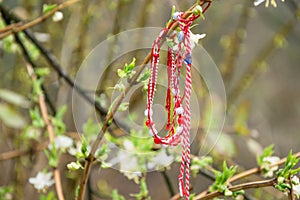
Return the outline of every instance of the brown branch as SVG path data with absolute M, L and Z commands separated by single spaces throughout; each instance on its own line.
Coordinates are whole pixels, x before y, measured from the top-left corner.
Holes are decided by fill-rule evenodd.
M 116 98 L 115 102 L 112 107 L 110 112 L 107 114 L 104 122 L 102 128 L 98 134 L 96 139 L 93 145 L 89 155 L 86 159 L 85 163 L 84 170 L 81 180 L 78 197 L 77 196 L 77 200 L 83 200 L 84 198 L 85 191 L 87 182 L 91 169 L 92 164 L 95 159 L 94 155 L 98 147 L 101 142 L 103 137 L 111 123 L 110 123 L 113 118 L 114 115 L 125 96 L 131 88 L 134 84 L 135 85 L 138 78 L 143 71 L 149 61 L 151 56 L 151 52 L 149 52 L 145 58 L 134 76 L 130 79 L 125 87 L 125 90 Z M 187 10 L 183 16 L 183 18 L 187 18 L 188 17 L 193 13 L 191 13 L 192 9 L 198 4 L 195 4 Z M 167 35 L 178 27 L 179 24 L 176 22 L 171 26 Z M 203 12 L 205 12 L 212 1 L 213 0 L 205 0 L 202 2 L 208 2 L 208 6 L 204 8 Z
M 11 30 L 18 26 L 22 25 L 22 23 L 20 22 L 12 24 L 11 24 L 4 27 L 5 28 L 0 29 L 0 33 L 3 33 Z
M 48 144 L 48 141 L 47 143 L 41 144 L 35 146 L 31 146 L 33 147 L 29 149 L 19 149 L 6 152 L 0 154 L 0 161 L 8 160 L 23 156 L 31 153 L 34 152 L 42 151 L 47 148 Z
M 227 181 L 228 184 L 241 179 L 249 176 L 255 174 L 260 173 L 262 169 L 258 167 L 257 167 L 250 169 L 240 173 L 234 176 Z M 286 162 L 287 156 L 276 163 L 270 165 L 270 167 L 278 166 L 284 164 Z M 208 190 L 206 190 L 197 195 L 198 198 L 203 197 L 208 194 Z M 176 200 L 180 199 L 180 197 L 179 193 L 175 195 L 170 199 L 172 200 Z M 294 154 L 298 159 L 300 156 L 300 152 L 296 152 L 298 153 Z
M 246 183 L 244 183 L 233 186 L 228 187 L 229 190 L 233 192 L 239 191 L 240 190 L 244 190 L 254 188 L 260 188 L 265 187 L 274 186 L 275 183 L 276 185 L 277 179 L 275 178 L 273 179 L 265 180 L 261 181 L 257 181 Z M 198 200 L 205 200 L 212 199 L 216 197 L 224 195 L 223 194 L 223 193 L 216 191 L 211 193 L 204 195 L 206 196 L 200 195 L 198 195 L 193 199 Z
M 68 75 L 63 69 L 62 71 L 63 68 L 59 63 L 57 59 L 53 53 L 45 48 L 35 37 L 29 30 L 24 30 L 23 32 L 28 39 L 36 46 L 49 64 L 51 68 L 53 68 L 60 78 L 61 78 L 80 95 L 83 99 L 87 101 L 90 105 L 95 106 L 96 110 L 100 113 L 101 116 L 105 116 L 107 115 L 107 111 L 105 108 L 101 107 L 99 103 L 95 102 L 95 100 L 87 94 L 85 90 L 74 82 L 74 80 L 70 77 Z M 0 5 L 0 9 L 4 16 L 5 16 L 11 20 L 19 22 L 21 21 L 17 16 L 10 12 L 1 4 Z M 129 134 L 130 130 L 128 126 L 123 122 L 122 121 L 117 119 L 113 119 L 113 122 L 118 125 L 121 129 L 121 130 L 125 130 Z M 45 92 L 45 97 L 47 97 L 46 93 Z M 108 131 L 112 132 L 111 130 Z M 34 67 L 33 63 L 32 64 Z
M 39 105 L 42 115 L 42 117 L 44 121 L 45 122 L 49 137 L 49 142 L 52 143 L 54 142 L 54 138 L 55 136 L 53 127 L 49 119 L 47 108 L 45 101 L 45 99 L 43 93 L 38 95 L 38 101 Z M 25 61 L 28 73 L 32 80 L 35 81 L 39 78 L 37 76 L 34 72 L 33 65 L 34 64 L 31 59 L 30 55 L 28 51 L 20 38 L 17 33 L 13 32 L 16 41 L 20 47 L 24 56 Z M 61 182 L 59 170 L 55 167 L 53 170 L 57 195 L 59 200 L 64 200 L 64 196 L 63 195 Z M 2 6 L 1 7 L 1 12 L 6 23 L 6 24 L 10 24 L 10 20 L 6 14 L 6 13 Z M 23 153 L 25 152 L 20 152 Z
M 55 135 L 54 130 L 49 118 L 45 101 L 43 94 L 41 94 L 39 95 L 39 99 L 38 101 L 42 116 L 42 117 L 44 121 L 45 122 L 49 137 L 49 142 L 52 143 L 54 142 Z M 55 184 L 57 195 L 59 200 L 64 200 L 60 175 L 58 168 L 54 168 L 53 171 L 54 176 Z M 37 77 L 35 73 L 34 72 L 32 65 L 28 62 L 26 60 L 26 64 L 28 72 L 33 81 L 37 80 Z
M 292 178 L 290 175 L 289 179 L 289 183 L 291 187 L 290 189 L 290 193 L 288 193 L 289 199 L 290 200 L 294 200 L 295 199 L 294 196 L 294 192 L 293 187 Z
M 256 174 L 261 172 L 261 168 L 257 167 L 255 168 L 253 168 L 240 173 L 236 175 L 229 179 L 229 182 L 233 182 L 249 176 L 255 174 Z M 286 157 L 282 159 L 276 163 L 270 165 L 270 167 L 278 166 L 285 163 L 287 158 L 288 157 Z M 294 154 L 298 159 L 300 156 L 300 152 L 296 152 L 298 153 Z
M 0 39 L 4 38 L 13 33 L 15 33 L 20 32 L 24 30 L 32 27 L 44 21 L 54 14 L 56 12 L 64 8 L 68 7 L 73 4 L 79 1 L 80 0 L 69 0 L 59 5 L 52 10 L 37 18 L 25 24 L 21 25 L 15 24 L 14 26 L 12 23 L 12 26 L 8 28 L 8 30 L 1 34 L 0 35 Z

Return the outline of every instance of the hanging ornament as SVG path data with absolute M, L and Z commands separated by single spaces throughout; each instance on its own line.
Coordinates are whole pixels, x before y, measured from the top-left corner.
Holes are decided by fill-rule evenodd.
M 158 67 L 161 41 L 163 37 L 167 33 L 168 29 L 164 29 L 153 43 L 151 61 L 151 74 L 148 85 L 148 96 L 147 107 L 145 114 L 147 117 L 146 124 L 149 128 L 149 134 L 153 137 L 156 144 L 175 146 L 181 143 L 182 145 L 182 159 L 179 178 L 179 187 L 181 195 L 186 197 L 187 200 L 189 196 L 189 176 L 190 154 L 190 138 L 189 134 L 190 130 L 190 106 L 191 84 L 191 67 L 192 61 L 190 35 L 190 26 L 192 22 L 192 18 L 186 20 L 182 18 L 183 13 L 179 13 L 175 12 L 173 19 L 179 22 L 179 26 L 181 31 L 170 36 L 171 42 L 174 46 L 168 46 L 167 63 L 168 85 L 166 99 L 167 120 L 166 129 L 168 130 L 168 134 L 164 137 L 159 136 L 154 124 L 152 116 L 153 116 L 153 110 L 152 108 L 157 79 Z M 182 95 L 179 87 L 180 83 L 180 75 L 182 70 L 186 70 L 185 81 L 185 86 Z M 178 40 L 177 45 L 175 40 Z
M 180 195 L 184 197 L 187 200 L 189 199 L 190 149 L 190 132 L 191 122 L 190 100 L 192 85 L 191 75 L 192 59 L 192 49 L 200 38 L 204 37 L 206 35 L 193 35 L 190 30 L 191 25 L 195 19 L 201 16 L 210 5 L 210 1 L 202 0 L 193 10 L 191 15 L 186 19 L 184 12 L 174 12 L 171 22 L 168 27 L 163 29 L 155 40 L 152 46 L 150 64 L 150 68 L 151 72 L 148 84 L 147 109 L 145 111 L 146 121 L 146 125 L 149 129 L 149 133 L 153 138 L 155 143 L 158 144 L 171 146 L 182 145 L 181 162 L 179 177 L 179 185 Z M 166 96 L 166 103 L 165 107 L 167 114 L 167 122 L 165 127 L 168 132 L 165 137 L 159 136 L 153 120 L 153 102 L 156 88 L 157 80 L 160 49 L 162 41 L 167 35 L 167 42 L 168 40 L 167 58 L 166 63 L 167 67 L 168 85 Z M 185 70 L 185 74 L 184 91 L 180 91 L 180 78 L 182 70 Z M 169 29 L 176 21 L 179 26 L 179 30 L 169 34 Z M 207 6 L 202 11 L 202 7 L 201 6 L 208 2 Z

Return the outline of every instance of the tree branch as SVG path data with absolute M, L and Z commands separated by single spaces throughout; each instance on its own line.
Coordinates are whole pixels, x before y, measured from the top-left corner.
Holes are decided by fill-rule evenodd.
M 43 119 L 46 124 L 46 126 L 49 136 L 49 142 L 53 144 L 55 136 L 53 127 L 49 119 L 47 108 L 45 101 L 44 95 L 40 93 L 38 101 L 42 116 Z M 30 76 L 32 80 L 37 80 L 37 78 L 38 78 L 34 72 L 32 64 L 33 64 L 29 53 L 25 46 L 16 32 L 14 35 L 16 41 L 20 47 L 24 56 L 29 76 Z M 54 167 L 53 172 L 55 181 L 55 185 L 57 194 L 59 200 L 64 200 L 60 175 L 59 169 L 55 168 Z M 10 25 L 10 21 L 6 15 L 6 13 L 1 8 L 1 12 L 3 16 L 6 23 Z M 22 153 L 26 153 L 24 152 L 19 152 Z
M 54 70 L 58 75 L 60 77 L 71 87 L 84 99 L 91 105 L 96 107 L 94 108 L 99 112 L 101 116 L 106 116 L 107 114 L 107 110 L 103 108 L 96 102 L 86 93 L 84 89 L 77 85 L 75 83 L 68 75 L 65 71 L 63 71 L 56 57 L 39 42 L 32 33 L 28 30 L 23 30 L 23 31 L 25 35 L 39 50 L 49 64 Z M 21 21 L 19 18 L 12 13 L 7 10 L 1 3 L 0 5 L 0 9 L 3 14 L 4 15 L 8 17 L 12 20 L 19 22 Z M 117 121 L 118 126 L 124 130 L 129 133 L 130 131 L 127 125 L 125 124 L 121 121 Z M 117 119 L 113 119 L 114 123 Z
M 241 179 L 254 174 L 259 173 L 261 172 L 261 168 L 257 167 L 250 169 L 240 173 L 236 175 L 229 179 L 229 182 L 233 182 Z M 285 163 L 287 158 L 288 157 L 286 157 L 282 159 L 276 163 L 275 163 L 269 166 L 271 167 L 278 166 Z M 300 156 L 300 152 L 296 152 L 298 153 L 294 154 L 298 159 Z
M 43 151 L 48 146 L 48 142 L 46 143 L 32 146 L 30 149 L 19 149 L 6 152 L 0 154 L 0 161 L 8 160 L 23 156 L 23 155 L 30 154 L 32 152 Z
M 101 142 L 104 135 L 110 125 L 110 121 L 112 120 L 114 115 L 125 96 L 131 88 L 134 84 L 135 85 L 138 78 L 143 71 L 149 61 L 151 57 L 151 52 L 149 52 L 145 58 L 134 76 L 130 79 L 125 87 L 125 90 L 116 98 L 115 102 L 112 107 L 110 112 L 107 114 L 101 130 L 100 131 L 93 145 L 89 155 L 86 159 L 83 173 L 80 185 L 79 194 L 77 200 L 83 200 L 84 197 L 87 180 L 89 176 L 92 164 L 95 159 L 94 155 L 98 147 Z M 188 17 L 193 13 L 191 13 L 192 9 L 198 4 L 194 4 L 192 7 L 187 10 L 183 16 L 183 18 L 187 18 Z M 176 22 L 170 27 L 168 32 L 167 35 L 178 27 L 179 24 Z M 203 14 L 208 8 L 213 0 L 204 0 L 202 4 L 203 5 L 204 3 L 208 3 L 206 7 L 203 10 Z
M 276 185 L 277 179 L 275 178 L 273 179 L 265 180 L 261 181 L 257 181 L 246 183 L 241 184 L 233 186 L 228 187 L 229 190 L 233 192 L 241 190 L 244 190 L 254 188 L 259 188 L 273 186 L 275 183 Z M 206 200 L 210 199 L 223 195 L 223 194 L 217 191 L 208 194 L 203 197 L 202 197 L 199 195 L 198 194 L 195 198 L 195 200 Z
M 5 33 L 0 34 L 0 39 L 2 39 L 13 33 L 17 33 L 29 28 L 30 28 L 44 21 L 54 14 L 56 12 L 64 8 L 68 7 L 73 4 L 79 1 L 80 0 L 69 0 L 59 5 L 52 10 L 37 18 L 25 24 L 22 24 L 22 25 L 19 23 L 13 24 L 9 27 L 7 27 L 3 30 L 2 28 L 0 31 Z M 3 5 L 1 4 L 0 4 L 1 6 Z
M 49 135 L 49 142 L 52 143 L 54 142 L 55 135 L 54 130 L 49 118 L 45 101 L 43 94 L 41 94 L 40 96 L 39 94 L 39 99 L 38 101 L 42 117 L 46 125 L 47 130 Z M 57 194 L 59 200 L 64 200 L 60 175 L 58 168 L 54 168 L 53 171 L 55 181 L 55 185 Z M 33 80 L 37 80 L 37 76 L 36 76 L 32 67 L 30 63 L 26 61 L 26 64 L 28 72 L 30 76 Z

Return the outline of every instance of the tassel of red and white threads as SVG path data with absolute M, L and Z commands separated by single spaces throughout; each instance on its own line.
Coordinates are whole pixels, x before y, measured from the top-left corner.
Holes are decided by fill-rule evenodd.
M 153 137 L 156 144 L 175 146 L 181 143 L 182 147 L 181 163 L 179 177 L 179 185 L 180 195 L 187 200 L 189 199 L 190 160 L 190 132 L 191 122 L 190 100 L 192 85 L 191 75 L 192 57 L 192 51 L 190 38 L 191 34 L 190 27 L 193 21 L 203 14 L 211 4 L 203 0 L 200 1 L 200 14 L 193 14 L 185 20 L 183 12 L 174 12 L 173 19 L 169 27 L 162 30 L 152 45 L 150 64 L 150 68 L 151 72 L 148 84 L 147 109 L 145 111 L 145 116 L 147 117 L 146 124 L 149 128 L 149 134 Z M 166 136 L 159 136 L 153 120 L 153 111 L 152 107 L 155 94 L 157 80 L 160 51 L 160 46 L 163 40 L 167 36 L 169 41 L 167 59 L 167 65 L 168 85 L 166 97 L 167 124 L 165 128 L 168 132 Z M 181 70 L 185 70 L 185 81 L 183 95 L 179 90 Z M 169 30 L 168 28 L 176 22 L 178 22 L 180 31 L 172 33 L 168 35 Z M 207 6 L 202 10 L 201 6 L 207 3 Z

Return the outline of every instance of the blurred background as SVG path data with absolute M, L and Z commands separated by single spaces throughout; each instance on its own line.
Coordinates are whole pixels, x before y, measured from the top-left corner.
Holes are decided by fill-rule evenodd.
M 263 3 L 255 8 L 252 0 L 215 0 L 205 14 L 205 20 L 196 20 L 197 25 L 191 29 L 193 33 L 205 33 L 206 36 L 200 43 L 216 64 L 223 78 L 227 101 L 227 110 L 223 133 L 210 154 L 216 161 L 216 167 L 224 158 L 231 164 L 239 164 L 241 168 L 248 169 L 256 166 L 256 155 L 260 153 L 264 147 L 274 143 L 275 156 L 285 157 L 291 149 L 295 152 L 299 152 L 300 106 L 299 55 L 300 47 L 299 0 L 289 0 L 285 2 L 277 1 L 277 7 L 270 6 L 266 8 Z M 63 18 L 57 21 L 50 18 L 30 29 L 41 45 L 55 56 L 61 68 L 74 81 L 78 71 L 84 60 L 98 44 L 114 35 L 134 28 L 151 27 L 163 27 L 170 18 L 172 6 L 175 5 L 177 11 L 186 11 L 195 1 L 121 0 L 80 1 L 62 10 Z M 0 90 L 8 90 L 24 97 L 19 105 L 11 105 L 1 94 L 0 105 L 0 169 L 3 173 L 0 177 L 0 186 L 14 186 L 13 199 L 38 199 L 39 195 L 27 180 L 35 175 L 48 163 L 43 151 L 30 151 L 30 146 L 38 146 L 46 142 L 47 138 L 24 140 L 22 136 L 26 127 L 30 122 L 29 108 L 34 107 L 30 102 L 30 95 L 32 91 L 31 80 L 27 73 L 22 53 L 18 48 L 13 37 L 7 37 L 0 42 Z M 81 99 L 76 107 L 72 109 L 73 88 L 53 68 L 32 43 L 28 45 L 37 67 L 48 67 L 51 73 L 44 78 L 44 87 L 47 92 L 48 113 L 53 114 L 61 105 L 67 105 L 67 110 L 63 118 L 66 125 L 66 134 L 76 137 L 76 132 L 80 133 L 86 116 L 94 115 L 94 107 Z M 89 90 L 92 79 L 86 78 L 83 92 L 90 96 L 94 95 L 102 100 L 102 106 L 96 117 L 100 121 L 108 109 L 113 93 L 112 87 L 118 82 L 117 69 L 121 68 L 135 56 L 137 65 L 141 64 L 149 49 L 145 49 L 131 52 L 113 61 L 106 69 L 94 92 Z M 135 199 L 128 195 L 139 191 L 139 187 L 115 169 L 103 169 L 96 165 L 92 171 L 88 199 L 111 199 L 107 195 L 115 188 L 128 199 Z M 42 8 L 44 4 L 62 3 L 64 1 L 44 0 L 3 0 L 0 5 L 23 21 L 30 21 L 42 15 Z M 171 196 L 165 182 L 164 173 L 168 175 L 176 192 L 179 163 L 173 163 L 166 172 L 149 172 L 147 176 L 148 189 L 152 199 L 167 199 Z M 66 199 L 74 199 L 75 190 L 82 172 L 69 172 L 65 165 L 73 160 L 73 156 L 63 154 L 59 167 L 63 176 L 63 183 Z M 143 123 L 143 112 L 146 102 L 145 92 L 136 92 L 129 100 L 131 118 L 125 115 L 119 116 L 119 120 L 129 124 L 132 120 L 139 124 Z M 205 145 L 201 141 L 205 119 L 201 117 L 194 142 L 191 150 L 196 155 L 201 155 L 200 145 Z M 266 194 L 259 190 L 250 192 L 258 199 L 282 199 L 286 198 L 272 189 L 266 189 Z M 212 181 L 200 175 L 192 180 L 194 192 L 198 193 L 207 188 Z M 208 100 L 205 86 L 194 84 L 194 90 L 199 92 L 200 108 L 205 114 Z M 128 134 L 123 129 L 118 129 L 117 125 L 113 125 L 111 131 L 118 135 Z M 74 112 L 82 112 L 83 119 L 77 125 L 74 121 Z M 112 42 L 105 55 L 112 56 L 117 46 Z M 7 159 L 7 152 L 17 153 Z

